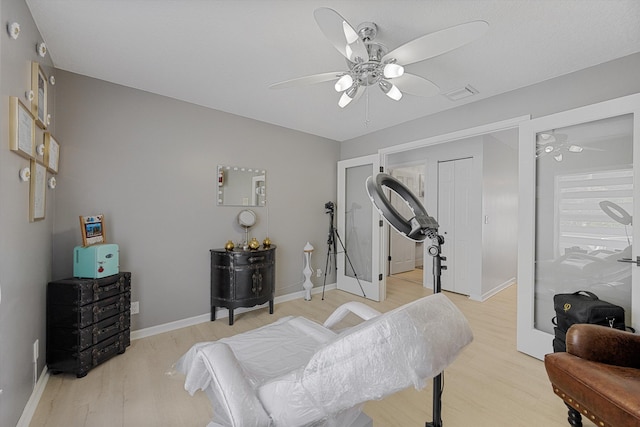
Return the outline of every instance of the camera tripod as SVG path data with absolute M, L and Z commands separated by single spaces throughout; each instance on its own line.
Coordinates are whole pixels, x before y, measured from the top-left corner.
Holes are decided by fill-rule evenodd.
M 327 242 L 327 250 L 322 295 L 322 300 L 324 300 L 325 288 L 332 250 L 333 248 L 334 267 L 337 272 L 337 242 L 341 243 L 340 244 L 346 259 L 353 272 L 355 278 L 362 292 L 363 297 L 366 297 L 364 290 L 357 275 L 356 271 L 350 259 L 345 246 L 337 230 L 334 226 L 334 204 L 330 201 L 325 204 L 326 213 L 330 214 L 330 224 Z

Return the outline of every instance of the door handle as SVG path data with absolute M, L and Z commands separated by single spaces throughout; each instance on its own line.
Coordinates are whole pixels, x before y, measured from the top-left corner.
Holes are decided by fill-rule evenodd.
M 640 266 L 640 256 L 637 256 L 635 262 L 633 259 L 629 258 L 623 258 L 618 260 L 618 262 L 630 263 L 634 263 L 638 266 Z

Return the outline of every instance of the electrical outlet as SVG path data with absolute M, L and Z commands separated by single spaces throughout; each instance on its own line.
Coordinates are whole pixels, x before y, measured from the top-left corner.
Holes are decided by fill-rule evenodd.
M 316 277 L 321 277 L 322 273 L 322 270 L 321 269 L 317 269 L 316 272 Z
M 133 301 L 135 302 L 131 302 L 130 314 L 139 314 L 139 301 Z

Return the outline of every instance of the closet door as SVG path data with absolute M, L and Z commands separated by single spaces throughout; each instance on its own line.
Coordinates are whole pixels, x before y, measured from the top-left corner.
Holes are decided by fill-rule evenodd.
M 636 260 L 640 252 L 632 243 L 640 237 L 639 227 L 633 227 L 632 218 L 640 218 L 640 200 L 636 196 L 640 188 L 638 168 L 640 164 L 640 95 L 634 95 L 528 121 L 520 126 L 520 181 L 518 275 L 518 350 L 541 359 L 552 350 L 554 306 L 553 295 L 560 293 L 570 293 L 582 290 L 593 292 L 602 299 L 625 307 L 627 325 L 640 326 L 640 266 L 626 261 Z
M 442 253 L 446 258 L 447 269 L 442 271 L 442 289 L 466 295 L 471 295 L 471 286 L 469 280 L 470 237 L 473 220 L 470 207 L 471 175 L 473 164 L 473 157 L 460 159 L 438 162 L 438 210 L 439 232 L 445 239 L 445 243 L 442 247 Z

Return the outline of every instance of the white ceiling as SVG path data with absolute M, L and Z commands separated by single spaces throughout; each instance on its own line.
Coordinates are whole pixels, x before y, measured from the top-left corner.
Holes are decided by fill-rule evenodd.
M 343 141 L 427 115 L 509 91 L 640 51 L 640 0 L 420 0 L 390 1 L 326 0 L 26 0 L 57 68 L 332 139 Z M 484 20 L 491 25 L 486 35 L 468 45 L 440 56 L 407 66 L 407 71 L 435 82 L 443 93 L 471 84 L 480 94 L 455 103 L 441 94 L 427 99 L 406 94 L 399 102 L 391 101 L 375 88 L 343 110 L 337 106 L 339 94 L 334 91 L 332 82 L 281 90 L 268 89 L 272 83 L 312 74 L 346 69 L 345 61 L 324 36 L 314 20 L 313 11 L 319 7 L 332 7 L 355 27 L 366 20 L 378 24 L 377 41 L 392 49 L 425 34 L 473 20 Z

